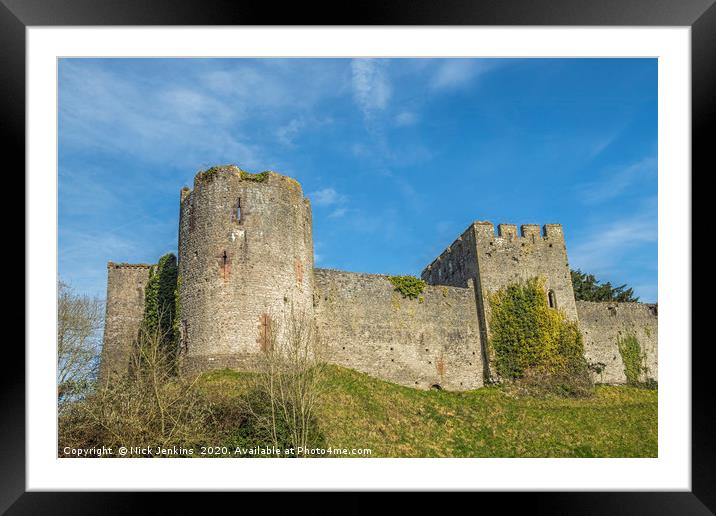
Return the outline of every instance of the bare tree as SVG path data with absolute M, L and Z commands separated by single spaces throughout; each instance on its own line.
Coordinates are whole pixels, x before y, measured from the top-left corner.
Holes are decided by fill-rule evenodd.
M 260 356 L 258 364 L 258 372 L 255 376 L 255 390 L 262 395 L 259 399 L 266 400 L 268 407 L 249 406 L 248 411 L 268 429 L 274 447 L 280 448 L 283 440 L 280 431 L 287 432 L 291 443 L 297 449 L 302 446 L 305 450 L 316 437 L 315 409 L 321 393 L 324 364 L 321 345 L 316 333 L 314 321 L 306 312 L 294 309 L 293 304 L 277 323 L 270 317 L 263 326 L 261 338 L 264 351 Z
M 103 303 L 97 298 L 76 294 L 69 285 L 61 281 L 58 283 L 57 356 L 57 386 L 58 406 L 62 409 L 66 401 L 73 399 L 87 392 L 97 373 L 100 344 L 100 332 L 103 321 Z
M 66 415 L 60 419 L 60 445 L 80 447 L 100 444 L 116 448 L 120 446 L 150 447 L 191 446 L 211 440 L 212 430 L 210 426 L 211 408 L 196 387 L 198 377 L 191 378 L 176 375 L 174 368 L 174 354 L 165 345 L 168 332 L 173 329 L 164 330 L 159 325 L 150 329 L 144 324 L 131 351 L 129 375 L 112 375 L 102 382 L 93 393 L 80 403 L 72 404 Z M 127 456 L 141 456 L 145 452 L 131 450 Z

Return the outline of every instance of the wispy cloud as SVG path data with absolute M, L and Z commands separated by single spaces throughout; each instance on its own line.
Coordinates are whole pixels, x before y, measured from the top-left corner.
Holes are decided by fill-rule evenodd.
M 385 60 L 367 59 L 354 59 L 351 64 L 352 76 L 352 85 L 354 97 L 356 102 L 366 118 L 370 118 L 377 112 L 386 108 L 391 95 L 391 86 L 385 71 L 387 64 Z
M 333 188 L 327 187 L 309 194 L 309 197 L 312 201 L 314 205 L 323 206 L 328 206 L 347 202 L 347 196 L 340 194 Z
M 612 221 L 608 223 L 586 228 L 580 232 L 580 236 L 569 250 L 572 268 L 577 268 L 596 274 L 610 274 L 628 270 L 633 264 L 627 263 L 628 256 L 634 256 L 634 250 L 643 246 L 652 245 L 657 242 L 658 232 L 656 200 L 648 202 L 643 211 L 632 216 Z
M 623 126 L 613 131 L 600 137 L 595 139 L 589 150 L 589 159 L 594 158 L 600 154 L 609 147 L 612 143 L 616 141 L 622 132 L 623 130 Z
M 395 124 L 399 127 L 403 127 L 415 125 L 418 122 L 419 118 L 417 114 L 413 112 L 408 111 L 404 111 L 400 113 L 395 117 Z
M 340 218 L 346 215 L 347 211 L 348 211 L 346 207 L 339 207 L 329 214 L 329 218 Z
M 367 145 L 362 143 L 353 143 L 350 148 L 352 153 L 355 157 L 364 158 L 370 156 L 371 152 Z
M 293 119 L 287 124 L 279 128 L 277 132 L 277 140 L 284 145 L 291 147 L 295 146 L 294 140 L 300 131 L 306 124 L 305 119 L 299 118 L 297 119 Z
M 61 83 L 60 137 L 65 148 L 93 149 L 97 151 L 126 154 L 146 162 L 194 168 L 199 163 L 206 160 L 213 162 L 239 159 L 249 167 L 258 165 L 258 148 L 234 128 L 240 117 L 240 110 L 219 99 L 187 87 L 174 85 L 170 87 L 160 84 L 147 88 L 145 84 L 89 64 L 64 61 L 60 69 Z
M 611 170 L 602 174 L 598 180 L 581 184 L 577 188 L 583 201 L 587 204 L 599 204 L 617 197 L 621 195 L 633 186 L 638 187 L 642 183 L 653 178 L 657 172 L 657 159 L 654 157 L 647 157 L 636 162 L 623 167 Z
M 432 78 L 430 85 L 433 90 L 445 90 L 458 89 L 467 86 L 476 78 L 489 70 L 495 66 L 494 62 L 487 60 L 461 59 L 449 59 L 440 62 Z

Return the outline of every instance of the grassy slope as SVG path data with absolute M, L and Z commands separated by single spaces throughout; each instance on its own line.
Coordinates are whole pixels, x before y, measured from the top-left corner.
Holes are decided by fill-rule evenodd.
M 657 391 L 628 387 L 598 386 L 592 399 L 516 399 L 494 387 L 461 393 L 441 391 L 420 391 L 385 382 L 355 371 L 330 365 L 327 369 L 325 391 L 318 415 L 328 446 L 343 448 L 371 448 L 374 457 L 657 457 Z M 218 371 L 204 376 L 208 387 L 233 395 L 240 394 L 245 375 L 230 371 Z

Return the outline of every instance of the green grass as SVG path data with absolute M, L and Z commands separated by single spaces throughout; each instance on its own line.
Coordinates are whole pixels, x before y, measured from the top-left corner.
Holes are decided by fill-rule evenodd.
M 544 399 L 512 397 L 498 387 L 487 387 L 468 392 L 422 391 L 400 386 L 376 379 L 356 371 L 329 365 L 326 369 L 325 390 L 318 412 L 318 418 L 328 446 L 340 448 L 371 448 L 373 457 L 657 457 L 657 391 L 625 386 L 597 386 L 594 397 L 587 399 Z M 244 391 L 246 374 L 225 370 L 203 375 L 202 386 L 215 395 L 238 396 Z

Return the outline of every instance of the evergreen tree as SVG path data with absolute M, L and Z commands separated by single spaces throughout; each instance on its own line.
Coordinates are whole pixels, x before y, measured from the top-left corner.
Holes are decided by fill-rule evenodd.
M 593 275 L 584 273 L 579 270 L 571 270 L 571 276 L 576 300 L 591 301 L 637 302 L 639 298 L 634 296 L 633 288 L 627 288 L 626 284 L 617 287 L 613 287 L 610 282 L 602 283 Z

